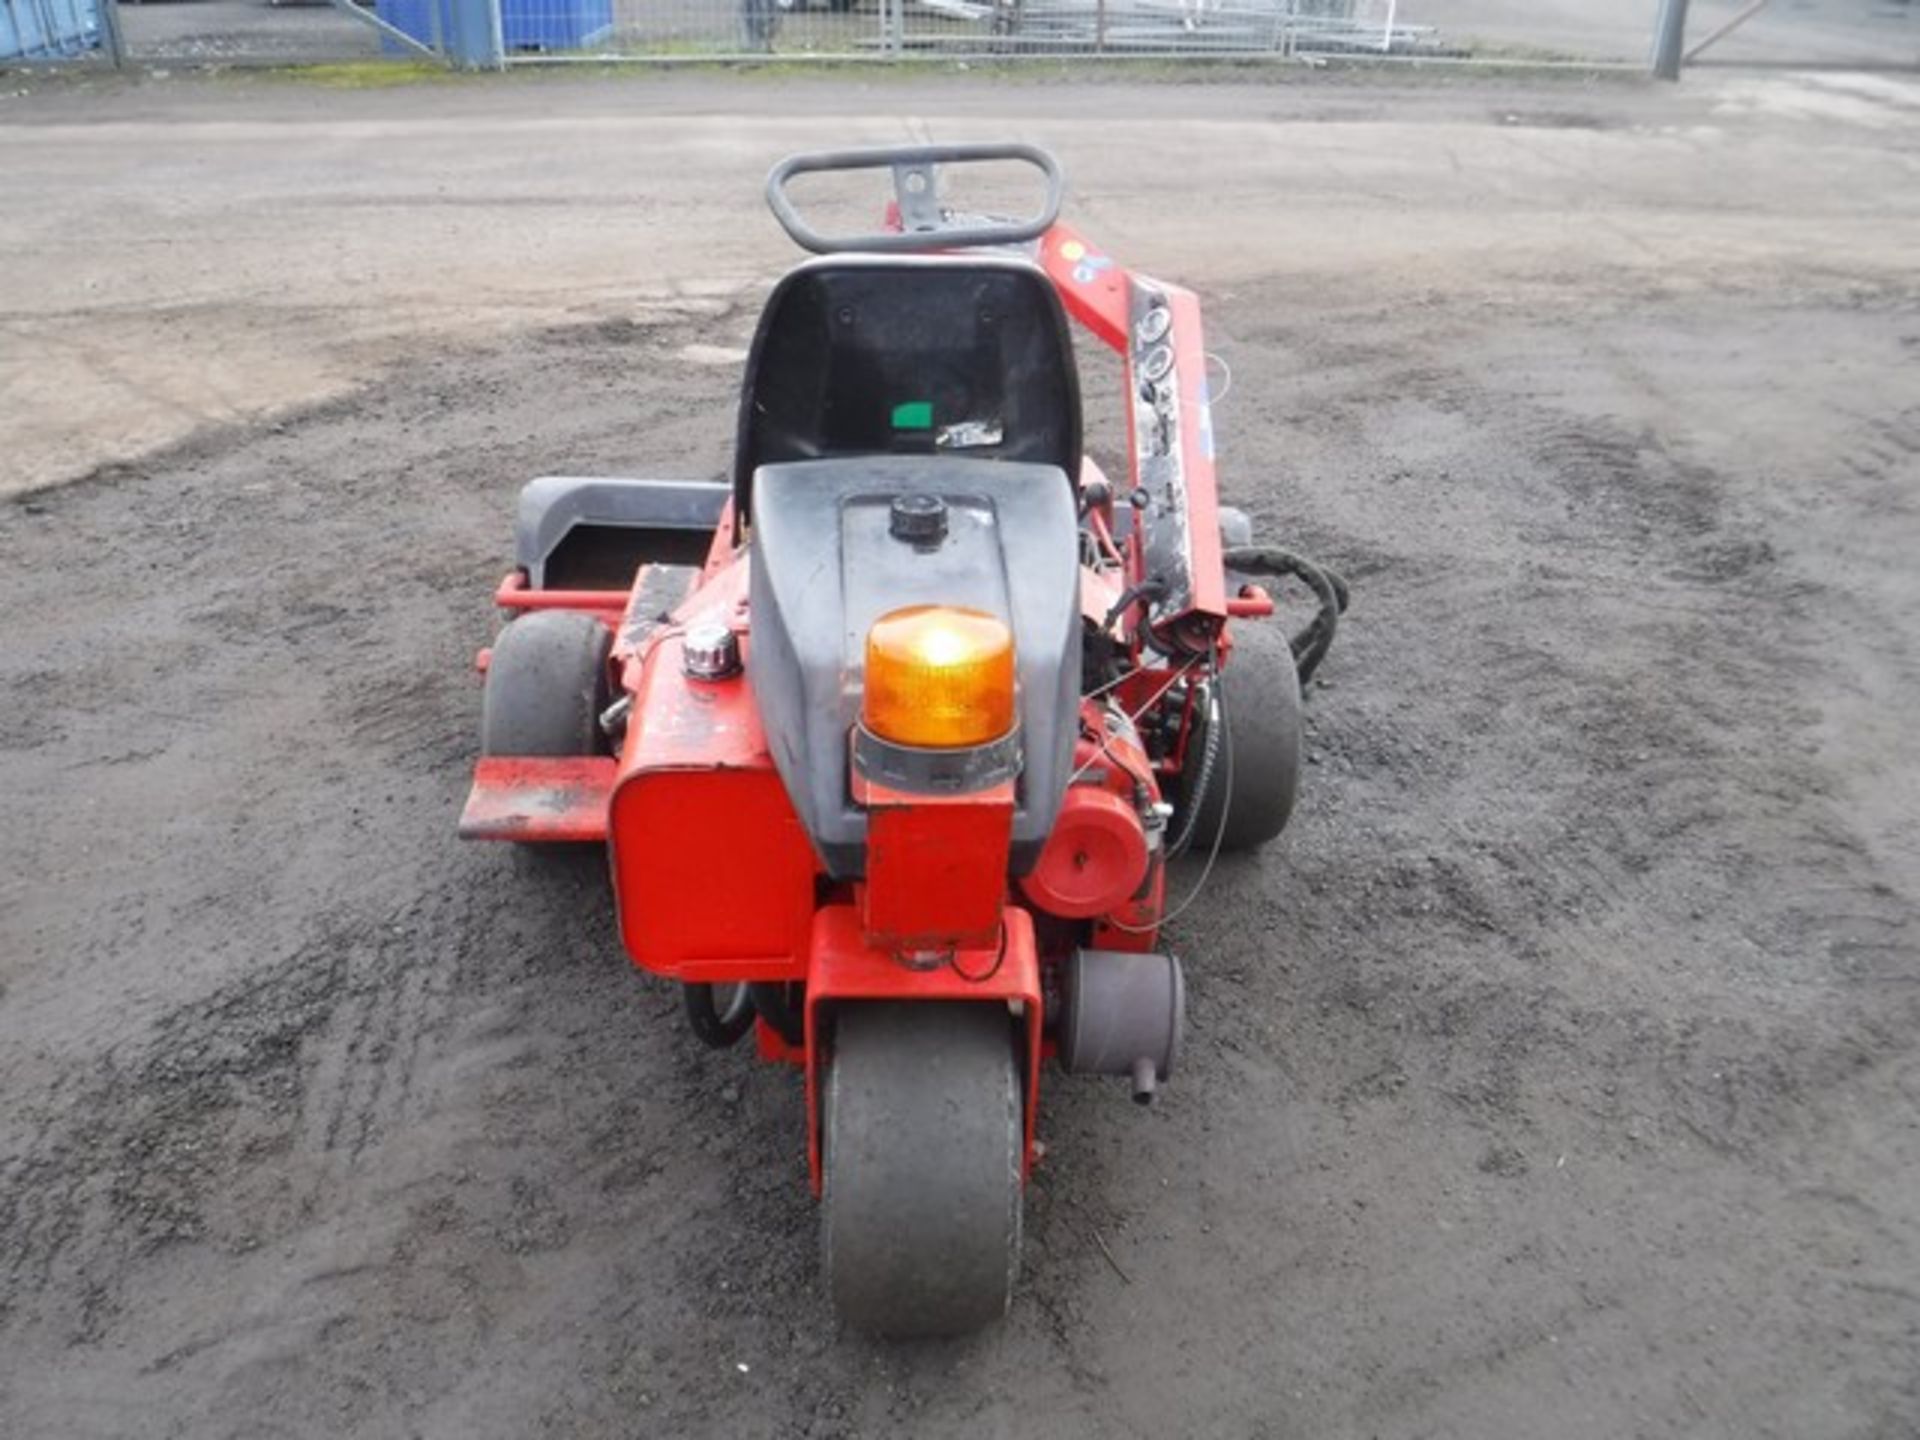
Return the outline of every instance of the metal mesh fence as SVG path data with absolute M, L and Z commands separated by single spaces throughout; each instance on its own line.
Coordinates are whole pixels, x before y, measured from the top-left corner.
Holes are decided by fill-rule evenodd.
M 1646 65 L 1660 0 L 497 0 L 505 59 L 526 62 L 590 59 L 870 58 L 1003 59 L 1046 57 L 1258 56 L 1294 60 L 1367 55 L 1430 60 Z M 414 56 L 417 52 L 319 0 L 126 0 L 115 7 L 128 56 L 144 62 L 279 62 Z M 1920 68 L 1920 0 L 1693 0 L 1686 48 L 1703 63 L 1822 67 Z M 12 38 L 15 54 L 96 52 L 94 31 L 47 41 L 45 17 L 76 12 L 89 0 L 0 0 L 0 41 Z M 441 49 L 451 0 L 357 0 L 358 6 L 434 50 Z
M 536 58 L 568 55 L 682 57 L 853 55 L 958 57 L 1195 55 L 1202 54 L 1293 56 L 1372 54 L 1417 58 L 1645 64 L 1659 0 L 501 0 L 508 57 Z M 1905 65 L 1920 59 L 1918 0 L 1695 0 L 1692 43 L 1745 15 L 1735 32 L 1713 46 L 1716 58 Z
M 869 0 L 697 0 L 613 0 L 613 50 L 692 56 L 716 53 L 810 55 L 878 54 L 884 51 L 879 9 Z
M 534 58 L 580 51 L 593 55 L 709 56 L 764 55 L 980 56 L 1222 53 L 1267 54 L 1390 48 L 1397 32 L 1403 45 L 1412 36 L 1392 20 L 1396 0 L 502 0 L 505 38 L 510 57 Z
M 1397 18 L 1410 32 L 1408 49 L 1483 60 L 1616 62 L 1636 66 L 1648 61 L 1659 0 L 1401 0 Z M 1920 0 L 1692 0 L 1686 38 L 1688 51 L 1706 45 L 1699 59 L 1750 64 L 1895 66 L 1920 64 Z M 1732 23 L 1723 40 L 1713 37 Z
M 918 51 L 949 50 L 995 54 L 1157 54 L 1226 53 L 1285 54 L 1308 50 L 1381 49 L 1391 39 L 1391 4 L 1377 0 L 908 0 L 903 13 L 902 47 Z

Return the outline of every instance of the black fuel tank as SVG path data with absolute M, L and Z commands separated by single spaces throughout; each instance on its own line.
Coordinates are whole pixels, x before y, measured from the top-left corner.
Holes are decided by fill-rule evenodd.
M 755 501 L 751 541 L 751 636 L 747 665 L 776 766 L 827 868 L 838 879 L 864 873 L 866 817 L 849 799 L 849 735 L 860 710 L 865 637 L 873 622 L 888 611 L 915 604 L 960 604 L 993 613 L 1007 622 L 1014 636 L 1024 767 L 1018 783 L 1011 869 L 1022 875 L 1035 863 L 1058 809 L 1071 765 L 1081 678 L 1077 518 L 1071 484 L 1058 467 L 997 460 L 902 455 L 762 465 L 753 478 Z M 893 499 L 908 494 L 937 496 L 946 505 L 946 532 L 936 542 L 895 536 L 890 520 Z

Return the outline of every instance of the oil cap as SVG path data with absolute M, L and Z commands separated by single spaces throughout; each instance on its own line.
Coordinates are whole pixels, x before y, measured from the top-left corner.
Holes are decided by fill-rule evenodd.
M 896 496 L 891 502 L 889 526 L 890 533 L 894 538 L 917 545 L 935 545 L 946 536 L 948 525 L 947 505 L 939 496 L 921 493 Z
M 725 680 L 738 673 L 741 667 L 738 639 L 728 627 L 717 623 L 707 622 L 691 626 L 684 634 L 682 644 L 683 670 L 692 678 L 711 681 Z

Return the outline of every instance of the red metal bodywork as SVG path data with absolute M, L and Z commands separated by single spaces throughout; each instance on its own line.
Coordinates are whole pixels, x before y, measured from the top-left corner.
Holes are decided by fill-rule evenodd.
M 484 757 L 477 762 L 473 785 L 457 826 L 461 838 L 553 843 L 604 841 L 608 832 L 607 795 L 614 781 L 615 761 L 602 757 Z
M 629 606 L 631 591 L 536 590 L 529 587 L 526 573 L 516 570 L 507 575 L 496 589 L 494 600 L 496 606 L 510 612 L 552 609 L 571 609 L 593 614 L 611 627 Z
M 869 941 L 897 953 L 956 951 L 992 946 L 998 940 L 1007 888 L 1006 875 L 1015 799 L 1011 780 L 969 795 L 911 795 L 862 780 L 855 771 L 854 797 L 868 812 L 866 880 L 860 888 L 862 926 Z
M 1019 907 L 1006 907 L 996 943 L 980 949 L 955 952 L 950 963 L 924 970 L 905 967 L 891 951 L 869 944 L 856 911 L 848 905 L 830 905 L 820 910 L 814 918 L 806 1006 L 806 1062 L 810 1169 L 816 1194 L 821 1182 L 819 1079 L 824 1051 L 823 1017 L 835 1004 L 868 1000 L 939 1001 L 1006 1004 L 1025 1021 L 1025 1168 L 1032 1167 L 1043 1038 L 1044 1008 L 1032 917 Z
M 1081 735 L 1076 747 L 1074 776 L 1039 861 L 1020 883 L 1023 895 L 1042 912 L 1074 920 L 1093 920 L 1123 912 L 1132 916 L 1150 895 L 1160 861 L 1140 824 L 1139 795 L 1158 793 L 1152 765 L 1131 728 L 1116 726 L 1096 701 L 1082 701 Z
M 631 703 L 618 759 L 482 759 L 460 826 L 462 836 L 528 841 L 607 840 L 623 944 L 639 967 L 679 981 L 804 983 L 805 1045 L 788 1045 L 763 1022 L 757 1031 L 761 1055 L 805 1063 L 809 1098 L 809 1153 L 816 1186 L 820 1173 L 817 1089 L 830 1007 L 860 1000 L 916 1000 L 1003 1004 L 1025 1020 L 1029 1163 L 1042 1054 L 1045 968 L 1074 944 L 1137 952 L 1153 948 L 1164 900 L 1165 860 L 1139 819 L 1183 766 L 1191 715 L 1181 712 L 1173 743 L 1151 760 L 1134 726 L 1109 724 L 1108 701 L 1136 720 L 1164 702 L 1198 662 L 1161 660 L 1137 649 L 1138 602 L 1113 623 L 1115 642 L 1131 647 L 1135 667 L 1103 702 L 1084 701 L 1075 777 L 1049 850 L 1024 884 L 1008 876 L 1013 784 L 943 800 L 854 785 L 870 814 L 865 882 L 835 885 L 824 873 L 773 764 L 748 676 L 707 683 L 683 674 L 680 636 L 695 621 L 719 621 L 751 647 L 746 554 L 729 505 L 698 579 L 664 625 L 639 609 L 640 580 L 628 591 L 534 591 L 517 571 L 502 582 L 493 598 L 507 612 L 566 607 L 596 616 L 613 632 L 610 681 Z M 1054 225 L 1034 250 L 1071 317 L 1127 360 L 1131 484 L 1121 492 L 1088 460 L 1079 482 L 1108 496 L 1088 507 L 1087 526 L 1101 563 L 1082 568 L 1082 613 L 1097 626 L 1146 574 L 1139 525 L 1116 527 L 1115 498 L 1140 486 L 1140 395 L 1130 319 L 1137 287 L 1150 286 L 1170 310 L 1175 412 L 1192 604 L 1158 621 L 1227 654 L 1226 618 L 1271 613 L 1272 600 L 1257 588 L 1229 598 L 1222 578 L 1206 356 L 1197 298 L 1182 288 L 1133 276 L 1066 225 Z M 904 962 L 919 954 L 940 959 L 924 969 Z
M 1187 539 L 1194 590 L 1189 617 L 1218 622 L 1229 614 L 1222 573 L 1212 425 L 1204 337 L 1198 297 L 1181 287 L 1136 276 L 1104 254 L 1071 227 L 1057 222 L 1038 242 L 1038 256 L 1070 316 L 1128 361 L 1126 392 L 1130 471 L 1137 487 L 1142 462 L 1138 449 L 1141 379 L 1135 369 L 1130 330 L 1134 288 L 1145 284 L 1165 297 L 1173 318 L 1168 340 L 1173 349 L 1176 403 L 1184 480 Z M 1129 581 L 1145 578 L 1136 554 L 1129 568 Z
M 747 676 L 711 683 L 689 679 L 681 672 L 679 635 L 663 636 L 641 664 L 634 714 L 610 803 L 609 840 L 618 918 L 624 944 L 638 964 L 685 981 L 804 979 L 808 930 L 815 905 L 816 864 L 812 848 L 768 752 Z

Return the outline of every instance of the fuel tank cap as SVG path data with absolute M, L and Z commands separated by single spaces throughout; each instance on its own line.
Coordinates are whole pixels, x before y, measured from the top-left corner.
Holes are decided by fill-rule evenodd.
M 906 494 L 897 496 L 891 501 L 889 531 L 894 538 L 918 545 L 937 544 L 947 534 L 948 522 L 947 504 L 938 496 L 929 494 Z

